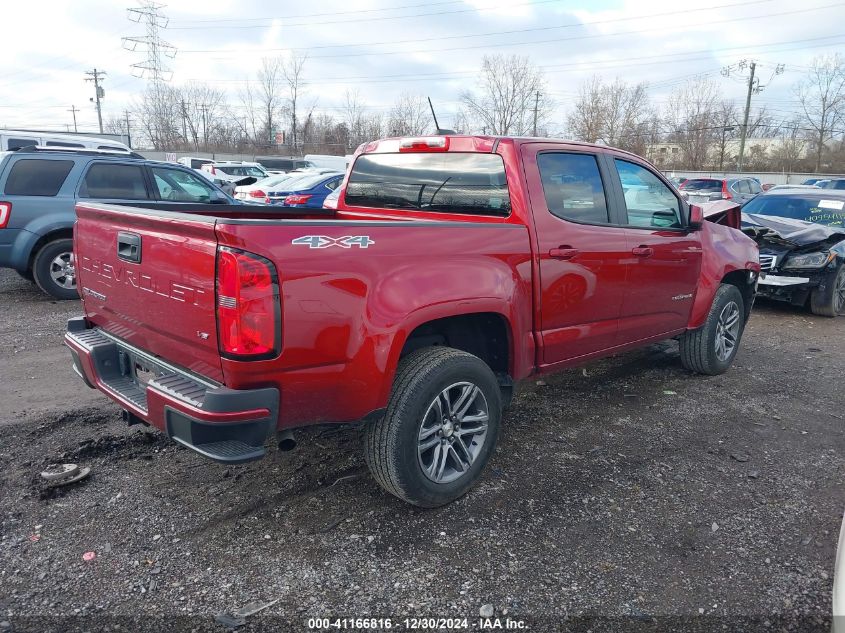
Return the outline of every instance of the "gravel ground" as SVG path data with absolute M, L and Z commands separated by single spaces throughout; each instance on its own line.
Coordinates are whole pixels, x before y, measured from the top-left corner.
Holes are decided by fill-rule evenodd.
M 276 601 L 238 630 L 305 630 L 311 617 L 390 617 L 394 629 L 406 629 L 405 617 L 467 617 L 470 630 L 480 627 L 479 613 L 523 621 L 528 630 L 829 630 L 833 564 L 845 479 L 842 378 L 845 367 L 845 319 L 825 320 L 791 307 L 767 304 L 756 307 L 734 368 L 722 377 L 693 377 L 680 367 L 676 343 L 657 345 L 524 385 L 506 414 L 500 445 L 480 485 L 459 501 L 438 510 L 413 509 L 381 491 L 365 471 L 357 428 L 316 428 L 300 434 L 298 448 L 249 465 L 227 467 L 206 461 L 148 429 L 123 426 L 116 405 L 81 385 L 60 342 L 65 318 L 80 312 L 78 302 L 53 303 L 12 272 L 0 270 L 0 631 L 138 630 L 224 631 L 214 616 L 257 602 Z M 48 489 L 38 475 L 48 464 L 69 461 L 93 468 L 89 479 L 62 489 Z

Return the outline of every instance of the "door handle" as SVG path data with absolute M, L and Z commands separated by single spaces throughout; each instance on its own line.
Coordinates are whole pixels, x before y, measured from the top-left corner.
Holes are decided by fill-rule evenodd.
M 632 249 L 632 253 L 636 256 L 641 257 L 650 257 L 654 252 L 653 248 L 646 246 L 640 246 Z
M 579 250 L 568 246 L 560 246 L 562 247 L 554 248 L 550 249 L 549 254 L 550 257 L 556 259 L 567 260 L 572 259 L 579 254 Z
M 119 259 L 134 263 L 141 263 L 141 236 L 137 234 L 122 231 L 118 233 L 117 242 L 117 255 Z

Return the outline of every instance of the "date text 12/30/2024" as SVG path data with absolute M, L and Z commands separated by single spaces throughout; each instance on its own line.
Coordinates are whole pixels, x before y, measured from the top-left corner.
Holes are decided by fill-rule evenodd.
M 307 622 L 308 629 L 313 630 L 438 630 L 444 629 L 463 630 L 527 630 L 528 626 L 523 620 L 506 618 L 423 618 L 412 618 L 399 619 L 387 618 L 310 618 Z

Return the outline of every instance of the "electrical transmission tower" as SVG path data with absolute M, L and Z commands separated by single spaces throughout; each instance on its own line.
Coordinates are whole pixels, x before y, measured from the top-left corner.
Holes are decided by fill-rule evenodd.
M 771 76 L 766 84 L 761 84 L 757 72 L 759 65 L 756 61 L 743 60 L 736 64 L 723 68 L 720 73 L 726 77 L 731 77 L 732 74 L 736 74 L 743 82 L 747 81 L 744 73 L 747 67 L 748 71 L 747 82 L 747 91 L 743 122 L 741 129 L 740 145 L 737 163 L 737 171 L 742 173 L 745 147 L 747 138 L 748 128 L 748 123 L 750 111 L 752 94 L 759 94 L 771 81 L 777 75 L 784 73 L 784 64 L 777 64 L 774 69 Z
M 132 51 L 146 52 L 147 56 L 146 60 L 132 65 L 135 76 L 148 78 L 155 84 L 170 80 L 173 72 L 164 64 L 164 58 L 173 58 L 176 54 L 176 48 L 162 39 L 159 30 L 166 29 L 169 21 L 161 12 L 165 5 L 149 0 L 140 0 L 140 6 L 128 9 L 128 17 L 131 22 L 142 23 L 146 26 L 146 34 L 142 36 L 134 36 L 121 38 L 125 49 Z

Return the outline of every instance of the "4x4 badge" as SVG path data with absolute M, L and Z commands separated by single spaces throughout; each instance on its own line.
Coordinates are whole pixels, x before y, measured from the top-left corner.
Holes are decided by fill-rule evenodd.
M 335 246 L 343 248 L 349 248 L 356 246 L 362 248 L 366 248 L 375 243 L 368 235 L 354 236 L 345 236 L 337 238 L 315 235 L 310 235 L 293 239 L 291 243 L 295 245 L 306 245 L 312 249 L 318 249 L 327 248 Z

